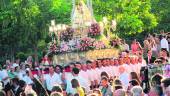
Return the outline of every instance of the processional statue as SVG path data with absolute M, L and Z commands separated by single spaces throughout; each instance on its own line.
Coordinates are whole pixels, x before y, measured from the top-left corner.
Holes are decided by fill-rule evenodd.
M 74 34 L 74 38 L 79 37 L 79 38 L 86 37 L 88 34 L 88 27 L 92 24 L 90 23 L 96 22 L 93 16 L 92 4 L 92 0 L 87 0 L 87 6 L 84 2 L 84 0 L 72 0 L 73 5 L 72 14 L 71 12 L 71 17 L 72 27 L 75 28 L 76 32 Z

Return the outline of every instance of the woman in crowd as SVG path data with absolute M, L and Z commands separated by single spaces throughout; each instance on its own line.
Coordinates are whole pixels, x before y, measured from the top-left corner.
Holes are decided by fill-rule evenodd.
M 132 53 L 137 55 L 141 50 L 142 52 L 142 48 L 139 42 L 135 41 L 137 40 L 135 38 L 131 45 L 131 47 Z
M 133 80 L 137 80 L 137 81 L 140 85 L 141 82 L 139 78 L 139 77 L 136 72 L 131 72 L 130 75 L 130 81 Z

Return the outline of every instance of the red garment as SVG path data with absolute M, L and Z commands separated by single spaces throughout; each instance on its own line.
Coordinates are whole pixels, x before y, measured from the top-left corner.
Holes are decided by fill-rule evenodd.
M 135 43 L 134 43 L 132 44 L 131 45 L 131 49 L 133 54 L 137 53 L 138 49 L 139 49 L 139 45 Z

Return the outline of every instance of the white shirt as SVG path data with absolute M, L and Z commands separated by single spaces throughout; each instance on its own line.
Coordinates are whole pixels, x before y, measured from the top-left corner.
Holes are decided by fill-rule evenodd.
M 101 79 L 101 75 L 100 77 L 101 73 L 101 68 L 96 68 L 96 70 L 97 74 L 96 74 L 98 79 L 96 79 L 100 81 Z
M 20 71 L 18 74 L 19 75 L 17 75 L 20 80 L 23 78 L 26 73 L 25 71 L 21 70 Z
M 119 79 L 122 83 L 126 90 L 128 88 L 129 82 L 129 77 L 128 73 L 124 72 L 125 73 L 120 74 Z
M 26 82 L 26 84 L 29 84 L 27 85 L 32 84 L 33 84 L 33 82 L 29 76 L 25 75 L 26 76 L 23 76 L 22 80 Z
M 113 78 L 115 75 L 115 66 L 111 66 L 111 70 Z
M 135 64 L 129 64 L 130 70 L 130 72 L 135 72 L 136 66 L 135 68 Z
M 103 67 L 101 67 L 101 72 L 106 72 L 108 74 L 106 67 L 101 66 Z
M 129 45 L 128 44 L 124 44 L 125 51 L 126 50 L 130 51 L 129 50 Z
M 107 66 L 107 70 L 109 71 L 107 71 L 109 76 L 112 77 L 113 76 L 112 69 L 113 71 L 112 66 Z
M 8 75 L 7 70 L 4 69 L 0 71 L 0 80 L 2 80 L 5 86 L 9 81 L 10 83 L 9 79 L 3 80 L 4 79 L 7 77 L 8 77 Z
M 137 66 L 137 74 L 140 74 L 141 64 L 142 63 L 138 63 Z
M 60 84 L 58 85 L 62 84 L 61 76 L 59 74 L 55 73 L 51 76 L 50 74 L 46 74 L 44 77 L 47 89 L 48 89 L 50 92 L 55 84 Z
M 87 73 L 89 77 L 89 80 L 90 82 L 94 80 L 93 77 L 93 75 L 92 70 L 87 70 Z
M 92 79 L 93 81 L 98 79 L 97 72 L 97 70 L 93 69 L 91 69 L 92 75 Z
M 169 51 L 169 47 L 168 42 L 164 37 L 161 41 L 161 48 L 166 48 L 167 50 L 168 51 Z
M 89 78 L 89 74 L 88 76 L 87 71 L 80 70 L 82 71 L 79 72 L 79 76 L 84 77 L 84 78 L 88 83 L 90 87 L 91 82 Z
M 127 64 L 123 64 L 122 66 L 127 70 L 125 70 L 129 75 L 131 71 L 132 72 L 131 66 Z
M 113 66 L 112 69 L 113 67 L 114 76 L 118 76 L 119 75 L 119 71 L 118 68 L 119 70 L 118 66 Z

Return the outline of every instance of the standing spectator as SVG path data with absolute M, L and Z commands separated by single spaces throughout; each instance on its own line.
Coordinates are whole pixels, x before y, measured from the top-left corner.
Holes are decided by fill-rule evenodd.
M 133 54 L 136 54 L 137 51 L 139 46 L 137 44 L 136 39 L 132 42 L 131 47 L 131 49 Z
M 137 80 L 137 81 L 140 85 L 141 82 L 137 73 L 135 72 L 131 72 L 130 75 L 130 79 L 133 80 Z
M 149 41 L 149 38 L 147 37 L 146 36 L 144 42 L 143 40 L 144 46 L 144 57 L 148 56 L 147 55 L 148 48 L 149 49 L 151 49 L 151 45 Z
M 30 76 L 31 76 L 30 72 L 31 73 L 30 69 L 27 68 L 26 73 L 26 75 L 25 73 L 22 79 L 23 80 L 27 83 L 26 84 L 32 85 L 33 83 L 33 82 Z
M 27 64 L 32 67 L 33 61 L 33 60 L 32 56 L 29 56 L 25 62 Z
M 161 43 L 161 48 L 166 49 L 169 53 L 169 47 L 167 39 L 166 41 L 166 36 L 164 36 L 166 35 L 162 36 Z
M 87 65 L 85 64 L 81 64 L 81 69 L 79 73 L 79 74 L 82 78 L 83 76 L 85 80 L 86 78 L 87 83 L 88 81 L 89 87 L 91 83 L 89 76 L 87 72 Z
M 109 85 L 108 78 L 106 77 L 102 77 L 101 82 L 101 86 L 98 88 L 101 90 L 102 94 L 102 96 L 112 96 L 113 92 L 112 91 L 112 87 L 113 86 Z
M 169 47 L 170 49 L 170 32 L 168 32 L 167 35 L 167 39 Z
M 6 95 L 10 94 L 11 86 L 10 85 L 10 81 L 6 68 L 2 69 L 0 67 L 0 81 L 2 81 L 4 85 L 4 91 L 8 94 Z
M 123 67 L 119 67 L 119 71 L 120 75 L 119 74 L 119 79 L 122 83 L 123 84 L 125 89 L 127 89 L 129 84 L 129 74 L 126 72 L 124 67 L 122 66 Z
M 158 56 L 158 53 L 160 49 L 160 40 L 156 34 L 153 34 L 153 38 L 157 47 L 156 46 L 157 50 L 157 55 L 155 56 Z
M 142 50 L 142 48 L 139 42 L 135 41 L 137 40 L 135 38 L 131 45 L 131 49 L 133 54 L 138 54 L 138 52 Z
M 42 64 L 46 65 L 50 65 L 50 61 L 47 55 L 46 54 L 42 60 Z
M 125 50 L 129 51 L 129 45 L 126 43 L 125 38 L 122 43 L 124 45 L 122 45 L 124 49 Z

